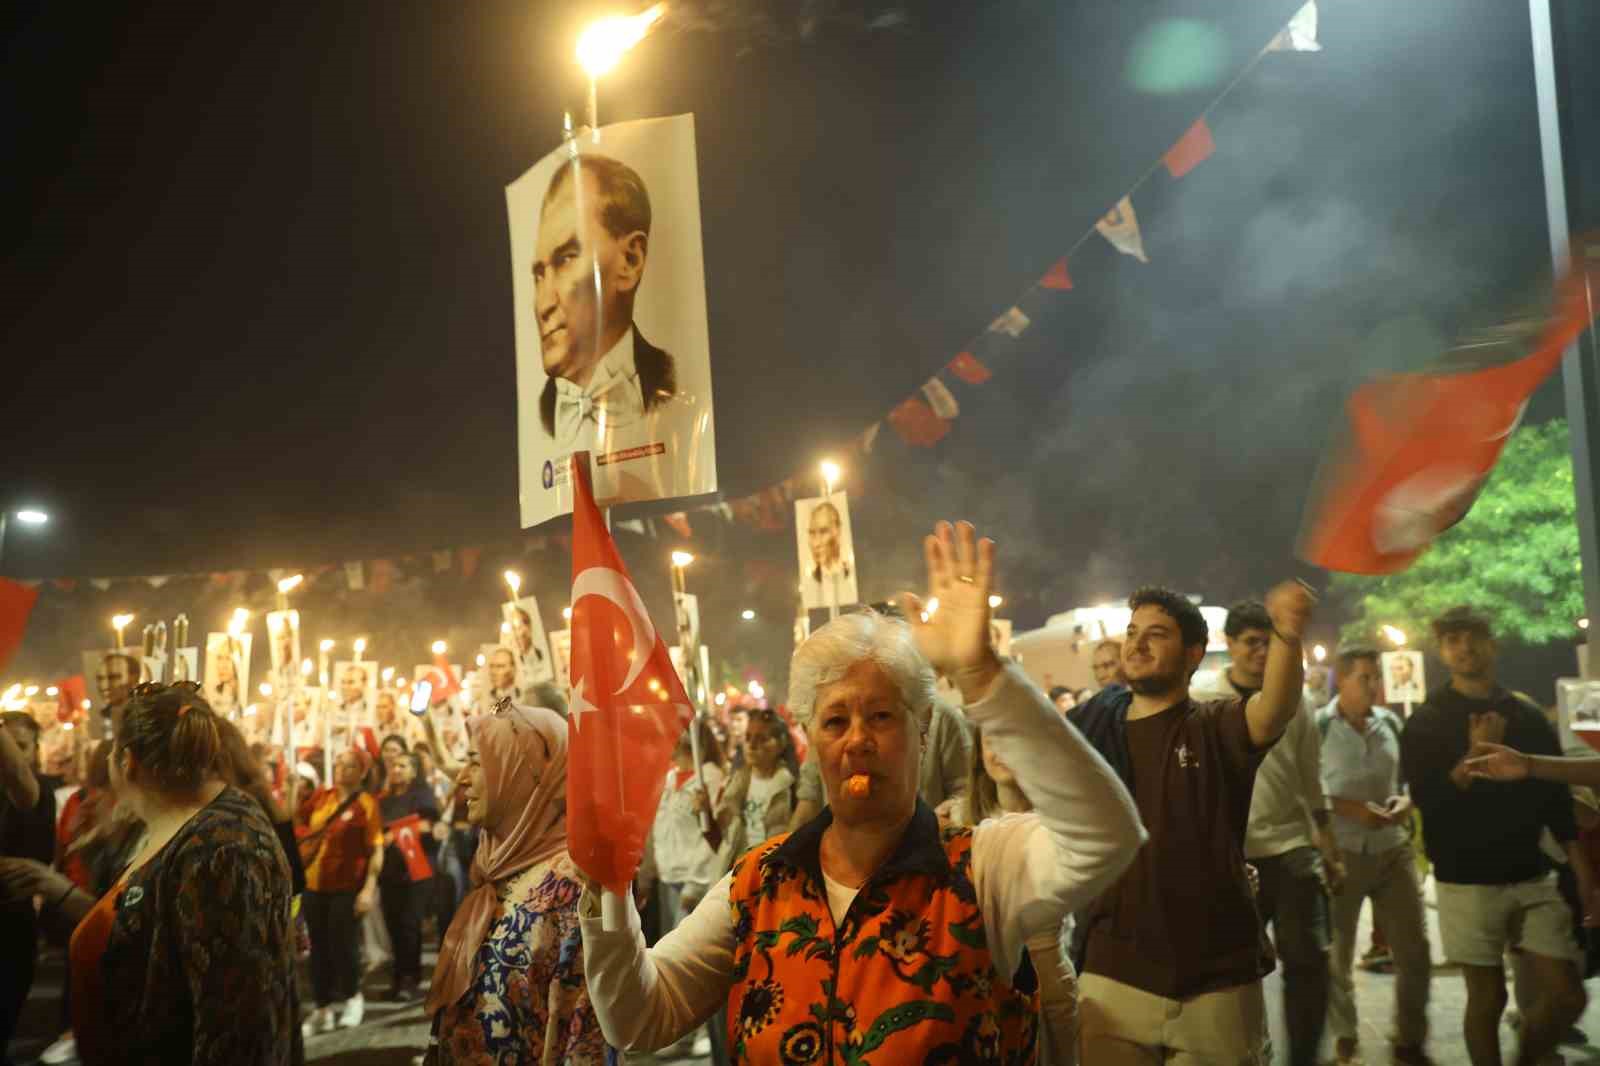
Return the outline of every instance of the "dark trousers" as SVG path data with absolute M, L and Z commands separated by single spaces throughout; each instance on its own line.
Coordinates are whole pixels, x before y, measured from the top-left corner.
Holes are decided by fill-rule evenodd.
M 357 952 L 359 925 L 354 906 L 356 893 L 321 893 L 307 890 L 302 896 L 302 911 L 306 919 L 311 948 L 311 970 L 313 997 L 318 1008 L 325 1007 L 352 997 L 359 991 L 359 968 Z
M 380 899 L 383 916 L 389 933 L 394 956 L 393 975 L 396 983 L 403 981 L 421 981 L 421 933 L 422 903 L 431 891 L 431 880 L 415 882 L 398 878 L 380 878 Z
M 34 979 L 37 956 L 38 929 L 33 906 L 31 899 L 24 905 L 13 905 L 0 908 L 0 1063 L 10 1063 L 7 1053 Z
M 1314 847 L 1305 846 L 1272 857 L 1247 859 L 1260 873 L 1260 893 L 1257 901 L 1263 923 L 1271 926 L 1274 944 L 1283 968 L 1283 994 L 1290 1066 L 1315 1066 L 1327 1016 L 1330 982 L 1330 925 L 1328 901 L 1322 875 L 1321 857 Z

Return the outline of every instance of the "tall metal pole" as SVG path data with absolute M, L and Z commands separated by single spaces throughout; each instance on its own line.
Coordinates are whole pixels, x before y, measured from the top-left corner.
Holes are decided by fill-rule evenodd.
M 1572 118 L 1571 70 L 1572 44 L 1553 30 L 1563 0 L 1529 0 L 1531 36 L 1548 227 L 1552 257 L 1558 271 L 1565 269 L 1572 253 L 1570 235 L 1575 227 L 1581 232 L 1592 220 L 1579 217 L 1574 227 L 1568 213 L 1568 192 L 1578 190 L 1579 152 L 1564 152 L 1563 137 L 1576 138 L 1579 132 Z M 1600 622 L 1600 514 L 1594 478 L 1600 470 L 1600 358 L 1593 323 L 1594 294 L 1589 294 L 1591 324 L 1564 354 L 1563 371 L 1566 410 L 1572 453 L 1574 486 L 1586 617 L 1590 620 L 1590 633 Z M 1600 664 L 1592 653 L 1586 657 L 1586 676 L 1596 678 Z

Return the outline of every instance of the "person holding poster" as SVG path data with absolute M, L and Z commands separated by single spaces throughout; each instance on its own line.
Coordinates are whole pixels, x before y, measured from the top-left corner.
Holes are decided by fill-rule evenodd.
M 730 1054 L 736 1062 L 820 1062 L 826 1048 L 859 1048 L 863 1033 L 877 1038 L 873 1062 L 1030 1061 L 1037 1022 L 1024 966 L 1025 945 L 1038 934 L 1055 935 L 1066 915 L 1095 899 L 1131 862 L 1147 838 L 1130 795 L 1113 770 L 1061 716 L 1018 667 L 1001 662 L 990 644 L 989 605 L 995 557 L 992 541 L 977 541 L 972 526 L 941 523 L 925 543 L 930 591 L 942 607 L 925 623 L 919 598 L 904 596 L 905 623 L 870 611 L 845 615 L 821 628 L 794 654 L 788 705 L 806 728 L 809 757 L 820 765 L 829 807 L 797 831 L 764 843 L 741 859 L 678 928 L 647 949 L 631 900 L 624 900 L 625 928 L 607 932 L 601 917 L 598 886 L 590 883 L 579 906 L 586 971 L 602 1031 L 620 1050 L 650 1049 L 669 1044 L 726 1006 Z M 917 798 L 918 762 L 932 704 L 935 670 L 956 680 L 967 714 L 1034 803 L 1035 813 L 942 833 L 932 810 Z
M 518 373 L 520 489 L 524 527 L 570 511 L 573 494 L 565 458 L 578 450 L 593 455 L 595 492 L 602 505 L 708 493 L 716 490 L 708 341 L 692 116 L 610 126 L 555 150 L 506 189 L 513 259 Z
M 806 609 L 827 608 L 854 604 L 859 601 L 854 565 L 853 542 L 850 531 L 847 500 L 844 493 L 836 493 L 828 497 L 796 500 L 796 508 L 802 603 Z
M 530 596 L 502 604 L 502 617 L 508 627 L 510 650 L 515 658 L 517 686 L 529 690 L 535 684 L 553 679 L 554 675 L 548 651 L 548 644 L 536 598 Z

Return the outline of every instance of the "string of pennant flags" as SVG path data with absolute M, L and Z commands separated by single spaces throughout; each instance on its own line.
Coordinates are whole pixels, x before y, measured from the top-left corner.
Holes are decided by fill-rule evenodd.
M 1023 304 L 1035 307 L 1075 288 L 1070 269 L 1073 254 L 1096 234 L 1115 250 L 1142 263 L 1149 263 L 1133 198 L 1153 175 L 1165 170 L 1173 181 L 1183 178 L 1215 153 L 1217 145 L 1207 117 L 1268 54 L 1279 52 L 1319 52 L 1317 0 L 1308 0 L 1259 53 L 1226 85 L 1176 141 L 1132 185 L 1105 214 L 1073 242 L 1039 278 L 923 384 L 845 444 L 844 458 L 871 455 L 885 422 L 908 447 L 929 448 L 946 438 L 961 412 L 957 388 L 981 388 L 995 376 L 990 361 L 1005 354 L 1004 346 L 1021 338 L 1033 323 Z M 130 577 L 55 578 L 46 582 L 62 592 L 84 587 L 104 592 L 119 584 L 142 583 L 157 589 L 174 580 L 203 579 L 223 587 L 241 586 L 256 572 L 271 578 L 304 571 L 309 581 L 341 573 L 350 591 L 385 592 L 399 577 L 421 571 L 472 578 L 487 547 L 479 545 L 404 555 L 396 558 L 349 561 L 304 569 L 237 570 Z M 660 536 L 658 522 L 685 541 L 695 536 L 691 517 L 709 516 L 772 533 L 789 528 L 794 500 L 810 493 L 817 477 L 805 469 L 750 494 L 652 518 L 617 520 L 615 528 L 642 536 Z M 524 554 L 571 546 L 569 534 L 525 535 L 521 545 Z M 32 587 L 46 583 L 35 580 L 20 583 Z

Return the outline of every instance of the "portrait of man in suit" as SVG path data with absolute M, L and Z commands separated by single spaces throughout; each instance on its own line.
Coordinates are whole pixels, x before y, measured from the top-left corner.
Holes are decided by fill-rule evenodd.
M 854 604 L 858 599 L 853 550 L 848 522 L 847 506 L 843 492 L 830 497 L 796 501 L 798 538 L 800 551 L 802 604 L 806 609 Z
M 540 425 L 562 448 L 593 449 L 599 433 L 636 425 L 678 392 L 673 356 L 648 342 L 634 321 L 634 304 L 648 261 L 652 217 L 650 201 L 644 182 L 632 168 L 608 156 L 587 153 L 556 169 L 543 197 L 533 271 L 536 317 L 543 367 L 548 377 L 539 400 Z

